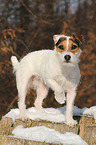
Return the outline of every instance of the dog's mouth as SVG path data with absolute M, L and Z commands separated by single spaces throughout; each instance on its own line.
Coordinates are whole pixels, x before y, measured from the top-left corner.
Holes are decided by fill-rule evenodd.
M 67 63 L 72 63 L 70 60 L 66 61 L 68 60 L 64 60 L 64 63 L 69 64 Z
M 72 66 L 75 64 L 70 61 L 64 61 L 63 65 Z
M 69 61 L 65 61 L 65 63 L 72 63 Z

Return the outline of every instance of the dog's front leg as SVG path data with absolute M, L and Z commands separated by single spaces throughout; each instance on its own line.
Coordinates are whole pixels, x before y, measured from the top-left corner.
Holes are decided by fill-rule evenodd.
M 66 121 L 67 125 L 72 126 L 76 125 L 77 123 L 78 122 L 74 120 L 73 117 L 73 108 L 74 100 L 76 95 L 76 91 L 74 90 L 70 90 L 72 91 L 67 92 L 67 100 L 66 113 Z
M 49 87 L 55 92 L 55 98 L 57 101 L 58 102 L 61 104 L 65 103 L 65 95 L 63 89 L 56 81 L 57 80 L 51 79 L 50 78 L 47 82 Z
M 65 93 L 63 92 L 61 93 L 55 92 L 55 98 L 58 103 L 63 104 L 64 104 L 66 100 Z
M 62 88 L 56 81 L 57 80 L 52 79 L 48 79 L 47 82 L 48 86 L 54 91 L 60 93 L 58 94 L 62 94 L 63 93 L 63 89 Z

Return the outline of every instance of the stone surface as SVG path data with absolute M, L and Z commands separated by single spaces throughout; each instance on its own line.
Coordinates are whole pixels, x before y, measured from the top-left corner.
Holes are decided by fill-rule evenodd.
M 12 137 L 12 131 L 15 127 L 19 125 L 23 125 L 23 127 L 29 127 L 40 126 L 44 126 L 57 130 L 55 131 L 59 131 L 61 133 L 72 132 L 81 136 L 81 138 L 87 142 L 88 144 L 89 145 L 96 145 L 96 126 L 94 118 L 90 117 L 87 117 L 83 116 L 82 117 L 78 117 L 74 118 L 77 119 L 79 123 L 78 125 L 72 128 L 67 125 L 63 123 L 54 123 L 46 121 L 39 120 L 41 121 L 25 120 L 24 122 L 18 119 L 18 121 L 17 119 L 13 125 L 12 120 L 11 118 L 3 117 L 2 118 L 0 121 L 0 145 L 23 145 L 21 144 L 26 145 L 24 144 L 32 145 L 30 144 L 39 145 L 49 145 L 48 143 L 44 143 L 31 141 L 23 139 L 19 139 L 11 137 L 10 138 L 10 134 Z M 51 145 L 53 145 L 52 143 Z
M 90 117 L 86 117 L 82 116 L 79 125 L 80 123 L 80 133 L 79 134 L 83 140 L 84 140 L 90 145 L 96 145 L 96 126 L 94 118 Z
M 0 135 L 0 145 L 50 145 L 48 144 L 50 143 L 45 143 L 32 141 L 28 140 L 15 138 L 6 136 Z M 51 145 L 55 145 L 57 144 L 49 144 Z

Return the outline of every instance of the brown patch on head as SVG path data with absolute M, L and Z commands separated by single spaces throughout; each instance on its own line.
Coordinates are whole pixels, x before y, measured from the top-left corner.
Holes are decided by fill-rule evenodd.
M 65 51 L 67 46 L 67 38 L 65 37 L 61 37 L 56 44 L 56 51 L 61 53 Z
M 70 38 L 68 38 L 68 40 L 67 40 L 67 37 L 62 37 L 58 40 L 58 42 L 56 43 L 56 51 L 62 53 L 66 50 L 72 52 L 74 54 L 79 51 L 79 46 L 76 40 L 75 40 L 75 38 L 72 36 Z M 69 45 L 67 46 L 67 45 Z M 67 42 L 68 41 L 68 42 Z
M 68 47 L 68 51 L 72 52 L 74 54 L 79 51 L 79 47 L 77 43 L 75 41 L 73 37 L 70 37 Z

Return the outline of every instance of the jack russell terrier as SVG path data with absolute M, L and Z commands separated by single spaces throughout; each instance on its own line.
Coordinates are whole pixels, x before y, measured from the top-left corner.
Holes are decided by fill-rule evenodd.
M 51 88 L 55 93 L 55 98 L 58 102 L 62 104 L 66 101 L 67 106 L 66 107 L 66 122 L 67 124 L 72 126 L 78 124 L 76 123 L 78 122 L 73 119 L 73 107 L 74 101 L 76 94 L 76 89 L 78 84 L 80 80 L 80 71 L 78 65 L 80 53 L 81 53 L 80 44 L 82 44 L 82 37 L 74 35 L 72 36 L 58 35 L 54 35 L 53 37 L 55 44 L 55 49 L 53 50 L 43 50 L 32 52 L 23 57 L 20 62 L 19 62 L 15 56 L 12 56 L 11 59 L 14 71 L 16 75 L 16 79 L 18 92 L 19 99 L 18 103 L 20 114 L 20 118 L 23 120 L 27 118 L 26 113 L 25 99 L 27 92 L 27 91 L 30 87 L 36 90 L 37 96 L 37 97 L 34 104 L 37 109 L 41 111 L 43 111 L 42 104 L 44 97 L 45 99 L 48 93 L 48 89 Z

